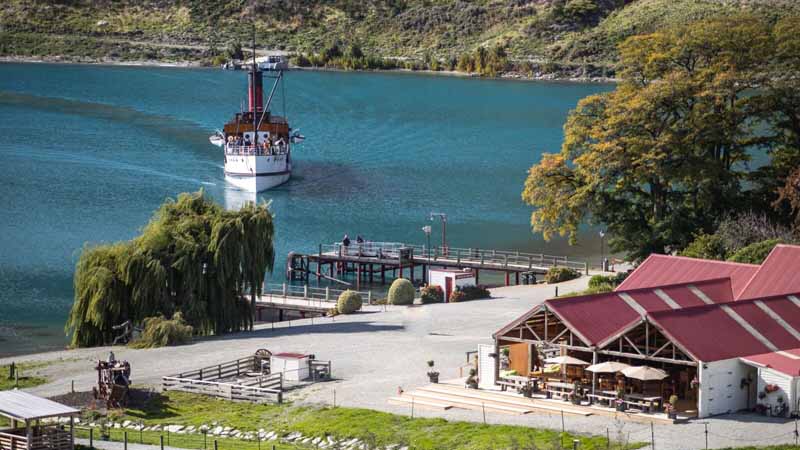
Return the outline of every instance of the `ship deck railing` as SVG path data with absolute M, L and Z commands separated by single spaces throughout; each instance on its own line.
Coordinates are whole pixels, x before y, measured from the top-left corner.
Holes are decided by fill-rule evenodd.
M 262 147 L 239 145 L 232 145 L 226 144 L 225 149 L 226 155 L 247 156 L 272 156 L 283 155 L 287 153 L 287 147 L 279 146 L 272 146 L 267 149 Z

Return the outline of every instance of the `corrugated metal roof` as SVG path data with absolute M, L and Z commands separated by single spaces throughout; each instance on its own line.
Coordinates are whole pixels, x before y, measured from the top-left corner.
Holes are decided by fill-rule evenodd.
M 759 366 L 769 368 L 777 371 L 792 377 L 800 377 L 800 348 L 796 348 L 783 351 L 765 353 L 747 356 L 740 358 L 741 359 Z
M 731 284 L 735 298 L 739 298 L 736 294 L 741 292 L 760 267 L 757 265 L 698 259 L 685 257 L 652 254 L 633 271 L 615 290 L 620 291 L 644 288 L 652 288 L 679 283 L 686 283 L 727 277 L 731 279 Z
M 673 310 L 686 307 L 692 307 L 706 304 L 695 294 L 694 290 L 702 291 L 713 301 L 731 301 L 732 296 L 729 278 L 686 284 L 664 286 L 657 289 L 640 289 L 620 291 L 583 296 L 552 299 L 545 302 L 548 308 L 577 333 L 589 340 L 588 345 L 597 345 L 640 320 L 649 312 Z M 514 323 L 520 323 L 519 319 Z
M 50 417 L 75 415 L 80 414 L 78 410 L 59 403 L 18 390 L 9 390 L 7 391 L 0 391 L 0 415 L 19 420 L 29 420 Z
M 800 340 L 797 336 L 800 325 L 800 308 L 785 297 L 773 297 L 765 299 L 742 300 L 675 310 L 656 311 L 648 314 L 648 319 L 668 337 L 684 348 L 696 359 L 708 362 L 795 348 L 800 347 Z M 775 317 L 766 313 L 765 308 L 774 313 Z M 756 302 L 761 302 L 766 308 L 759 307 Z
M 800 292 L 800 277 L 798 273 L 800 269 L 800 246 L 786 245 L 781 244 L 775 247 L 739 294 L 736 299 L 747 299 L 787 294 Z

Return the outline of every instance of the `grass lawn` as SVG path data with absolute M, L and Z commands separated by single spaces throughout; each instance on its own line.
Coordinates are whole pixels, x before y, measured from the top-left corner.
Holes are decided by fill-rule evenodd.
M 43 377 L 36 376 L 35 369 L 42 367 L 45 363 L 29 363 L 24 362 L 20 363 L 16 363 L 16 369 L 18 373 L 17 377 L 18 385 L 15 381 L 14 377 L 10 377 L 10 365 L 0 365 L 0 391 L 5 390 L 14 389 L 15 387 L 24 388 L 36 386 L 46 383 L 47 379 Z
M 170 392 L 154 396 L 135 408 L 128 408 L 117 421 L 130 420 L 147 426 L 172 424 L 201 426 L 216 423 L 243 431 L 253 431 L 261 429 L 289 432 L 296 431 L 306 436 L 332 436 L 338 439 L 355 438 L 374 445 L 403 444 L 415 449 L 487 450 L 492 449 L 559 448 L 562 438 L 565 447 L 571 447 L 573 439 L 580 439 L 582 450 L 607 448 L 606 437 L 576 436 L 555 431 L 530 428 L 521 426 L 489 425 L 467 422 L 452 422 L 441 419 L 415 418 L 364 409 L 339 407 L 335 408 L 285 405 L 258 405 L 232 402 L 179 392 Z M 237 448 L 258 448 L 253 444 L 243 444 Z M 138 443 L 139 432 L 129 432 L 129 436 L 134 435 Z M 158 442 L 158 433 L 152 433 L 154 442 Z M 202 434 L 185 439 L 203 439 Z M 637 448 L 642 445 L 630 445 L 626 448 Z M 613 444 L 610 448 L 622 448 Z M 178 443 L 171 441 L 173 447 Z

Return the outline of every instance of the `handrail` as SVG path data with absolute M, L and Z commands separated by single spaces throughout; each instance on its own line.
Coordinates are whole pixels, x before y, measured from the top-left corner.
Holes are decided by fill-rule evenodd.
M 232 145 L 226 144 L 224 147 L 226 155 L 236 155 L 259 156 L 273 156 L 284 155 L 288 153 L 288 146 L 284 145 L 282 146 L 274 145 L 268 148 L 260 146 L 257 147 L 252 145 L 247 146 L 243 145 Z
M 587 266 L 585 261 L 572 260 L 565 256 L 504 250 L 436 246 L 429 248 L 423 245 L 411 244 L 396 242 L 372 242 L 352 243 L 345 247 L 342 243 L 320 244 L 319 249 L 319 254 L 332 254 L 340 256 L 371 257 L 382 259 L 400 259 L 400 249 L 411 249 L 414 258 L 420 260 L 434 261 L 443 260 L 485 265 L 519 266 L 538 267 L 568 267 L 576 269 L 583 269 Z
M 296 285 L 271 283 L 263 285 L 262 296 L 275 296 L 285 298 L 291 297 L 323 302 L 328 302 L 335 303 L 341 293 L 346 291 L 341 289 L 315 287 L 306 285 Z M 369 291 L 353 291 L 360 295 L 362 299 L 362 303 L 368 304 L 373 294 Z

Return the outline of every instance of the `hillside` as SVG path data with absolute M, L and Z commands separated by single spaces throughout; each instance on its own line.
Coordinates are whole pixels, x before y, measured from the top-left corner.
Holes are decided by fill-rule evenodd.
M 5 0 L 0 7 L 0 57 L 59 57 L 70 60 L 152 60 L 203 63 L 219 62 L 234 41 L 249 47 L 252 23 L 257 27 L 257 47 L 312 54 L 322 52 L 335 41 L 346 47 L 356 43 L 365 56 L 403 61 L 443 61 L 443 69 L 454 69 L 459 56 L 484 48 L 500 47 L 509 61 L 536 63 L 544 71 L 559 66 L 591 66 L 613 69 L 617 43 L 629 35 L 653 31 L 666 24 L 683 22 L 744 9 L 772 18 L 800 11 L 800 6 L 792 0 L 380 0 L 175 0 Z

